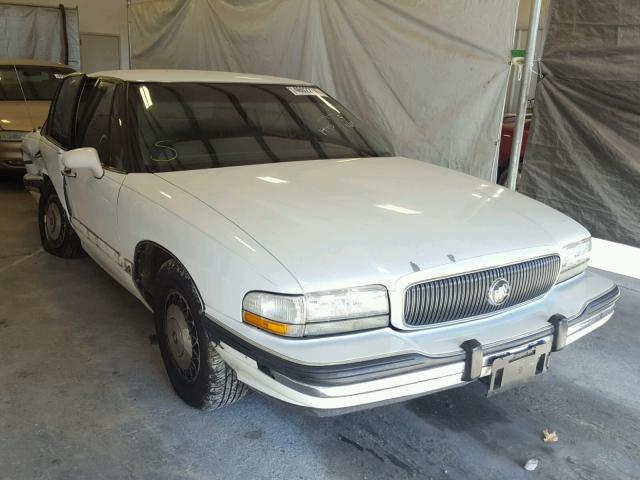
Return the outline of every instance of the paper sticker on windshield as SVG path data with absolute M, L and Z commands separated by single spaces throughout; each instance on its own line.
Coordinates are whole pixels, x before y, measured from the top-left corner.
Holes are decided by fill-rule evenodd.
M 53 74 L 56 79 L 62 79 L 65 75 L 66 74 L 55 73 Z
M 288 86 L 290 87 L 285 87 L 295 95 L 305 95 L 310 96 L 308 95 L 321 96 L 326 96 L 326 94 L 318 88 L 302 86 Z

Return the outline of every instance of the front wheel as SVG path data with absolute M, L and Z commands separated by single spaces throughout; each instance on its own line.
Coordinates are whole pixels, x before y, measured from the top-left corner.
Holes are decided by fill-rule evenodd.
M 47 182 L 44 186 L 41 193 L 39 201 L 39 217 L 38 219 L 41 242 L 44 249 L 51 254 L 64 258 L 78 258 L 85 255 L 79 238 L 71 226 L 65 211 L 53 186 Z
M 158 273 L 154 304 L 155 319 L 157 335 L 163 361 L 174 390 L 188 405 L 205 410 L 214 410 L 236 402 L 248 392 L 247 386 L 238 380 L 235 371 L 227 365 L 217 351 L 217 347 L 209 338 L 203 326 L 203 308 L 192 280 L 184 268 L 177 260 L 171 259 L 163 264 Z

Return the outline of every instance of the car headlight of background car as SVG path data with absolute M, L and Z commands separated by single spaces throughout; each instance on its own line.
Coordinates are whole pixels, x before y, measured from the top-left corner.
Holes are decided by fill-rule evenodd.
M 295 337 L 325 335 L 341 333 L 385 327 L 389 325 L 389 302 L 387 290 L 382 285 L 351 288 L 312 293 L 303 295 L 286 295 L 264 292 L 248 292 L 243 301 L 243 321 L 256 327 L 278 335 Z
M 23 137 L 29 132 L 21 131 L 14 131 L 0 130 L 0 141 L 6 141 L 17 142 L 22 141 Z
M 557 283 L 564 281 L 577 275 L 583 272 L 587 269 L 591 247 L 591 237 L 590 237 L 563 247 L 561 254 L 562 263 L 560 272 Z

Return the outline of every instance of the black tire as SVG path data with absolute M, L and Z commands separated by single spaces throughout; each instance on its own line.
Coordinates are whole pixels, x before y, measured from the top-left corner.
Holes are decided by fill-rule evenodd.
M 215 410 L 231 404 L 239 400 L 248 392 L 248 387 L 238 380 L 235 371 L 229 367 L 218 353 L 216 345 L 212 342 L 203 326 L 204 313 L 202 304 L 193 281 L 180 262 L 174 259 L 169 259 L 161 266 L 157 275 L 154 296 L 154 312 L 157 336 L 163 361 L 173 388 L 181 399 L 191 406 L 203 410 Z
M 79 238 L 71 226 L 64 209 L 56 192 L 53 186 L 50 182 L 46 182 L 42 189 L 39 202 L 39 216 L 38 220 L 41 242 L 44 249 L 51 254 L 64 258 L 79 258 L 86 255 L 83 249 Z

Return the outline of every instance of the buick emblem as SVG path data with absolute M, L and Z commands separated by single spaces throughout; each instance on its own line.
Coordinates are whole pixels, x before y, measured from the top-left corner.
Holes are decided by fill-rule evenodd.
M 487 298 L 489 303 L 494 306 L 498 306 L 503 304 L 507 300 L 510 295 L 511 291 L 511 286 L 508 281 L 504 278 L 498 278 L 492 282 L 488 290 Z

